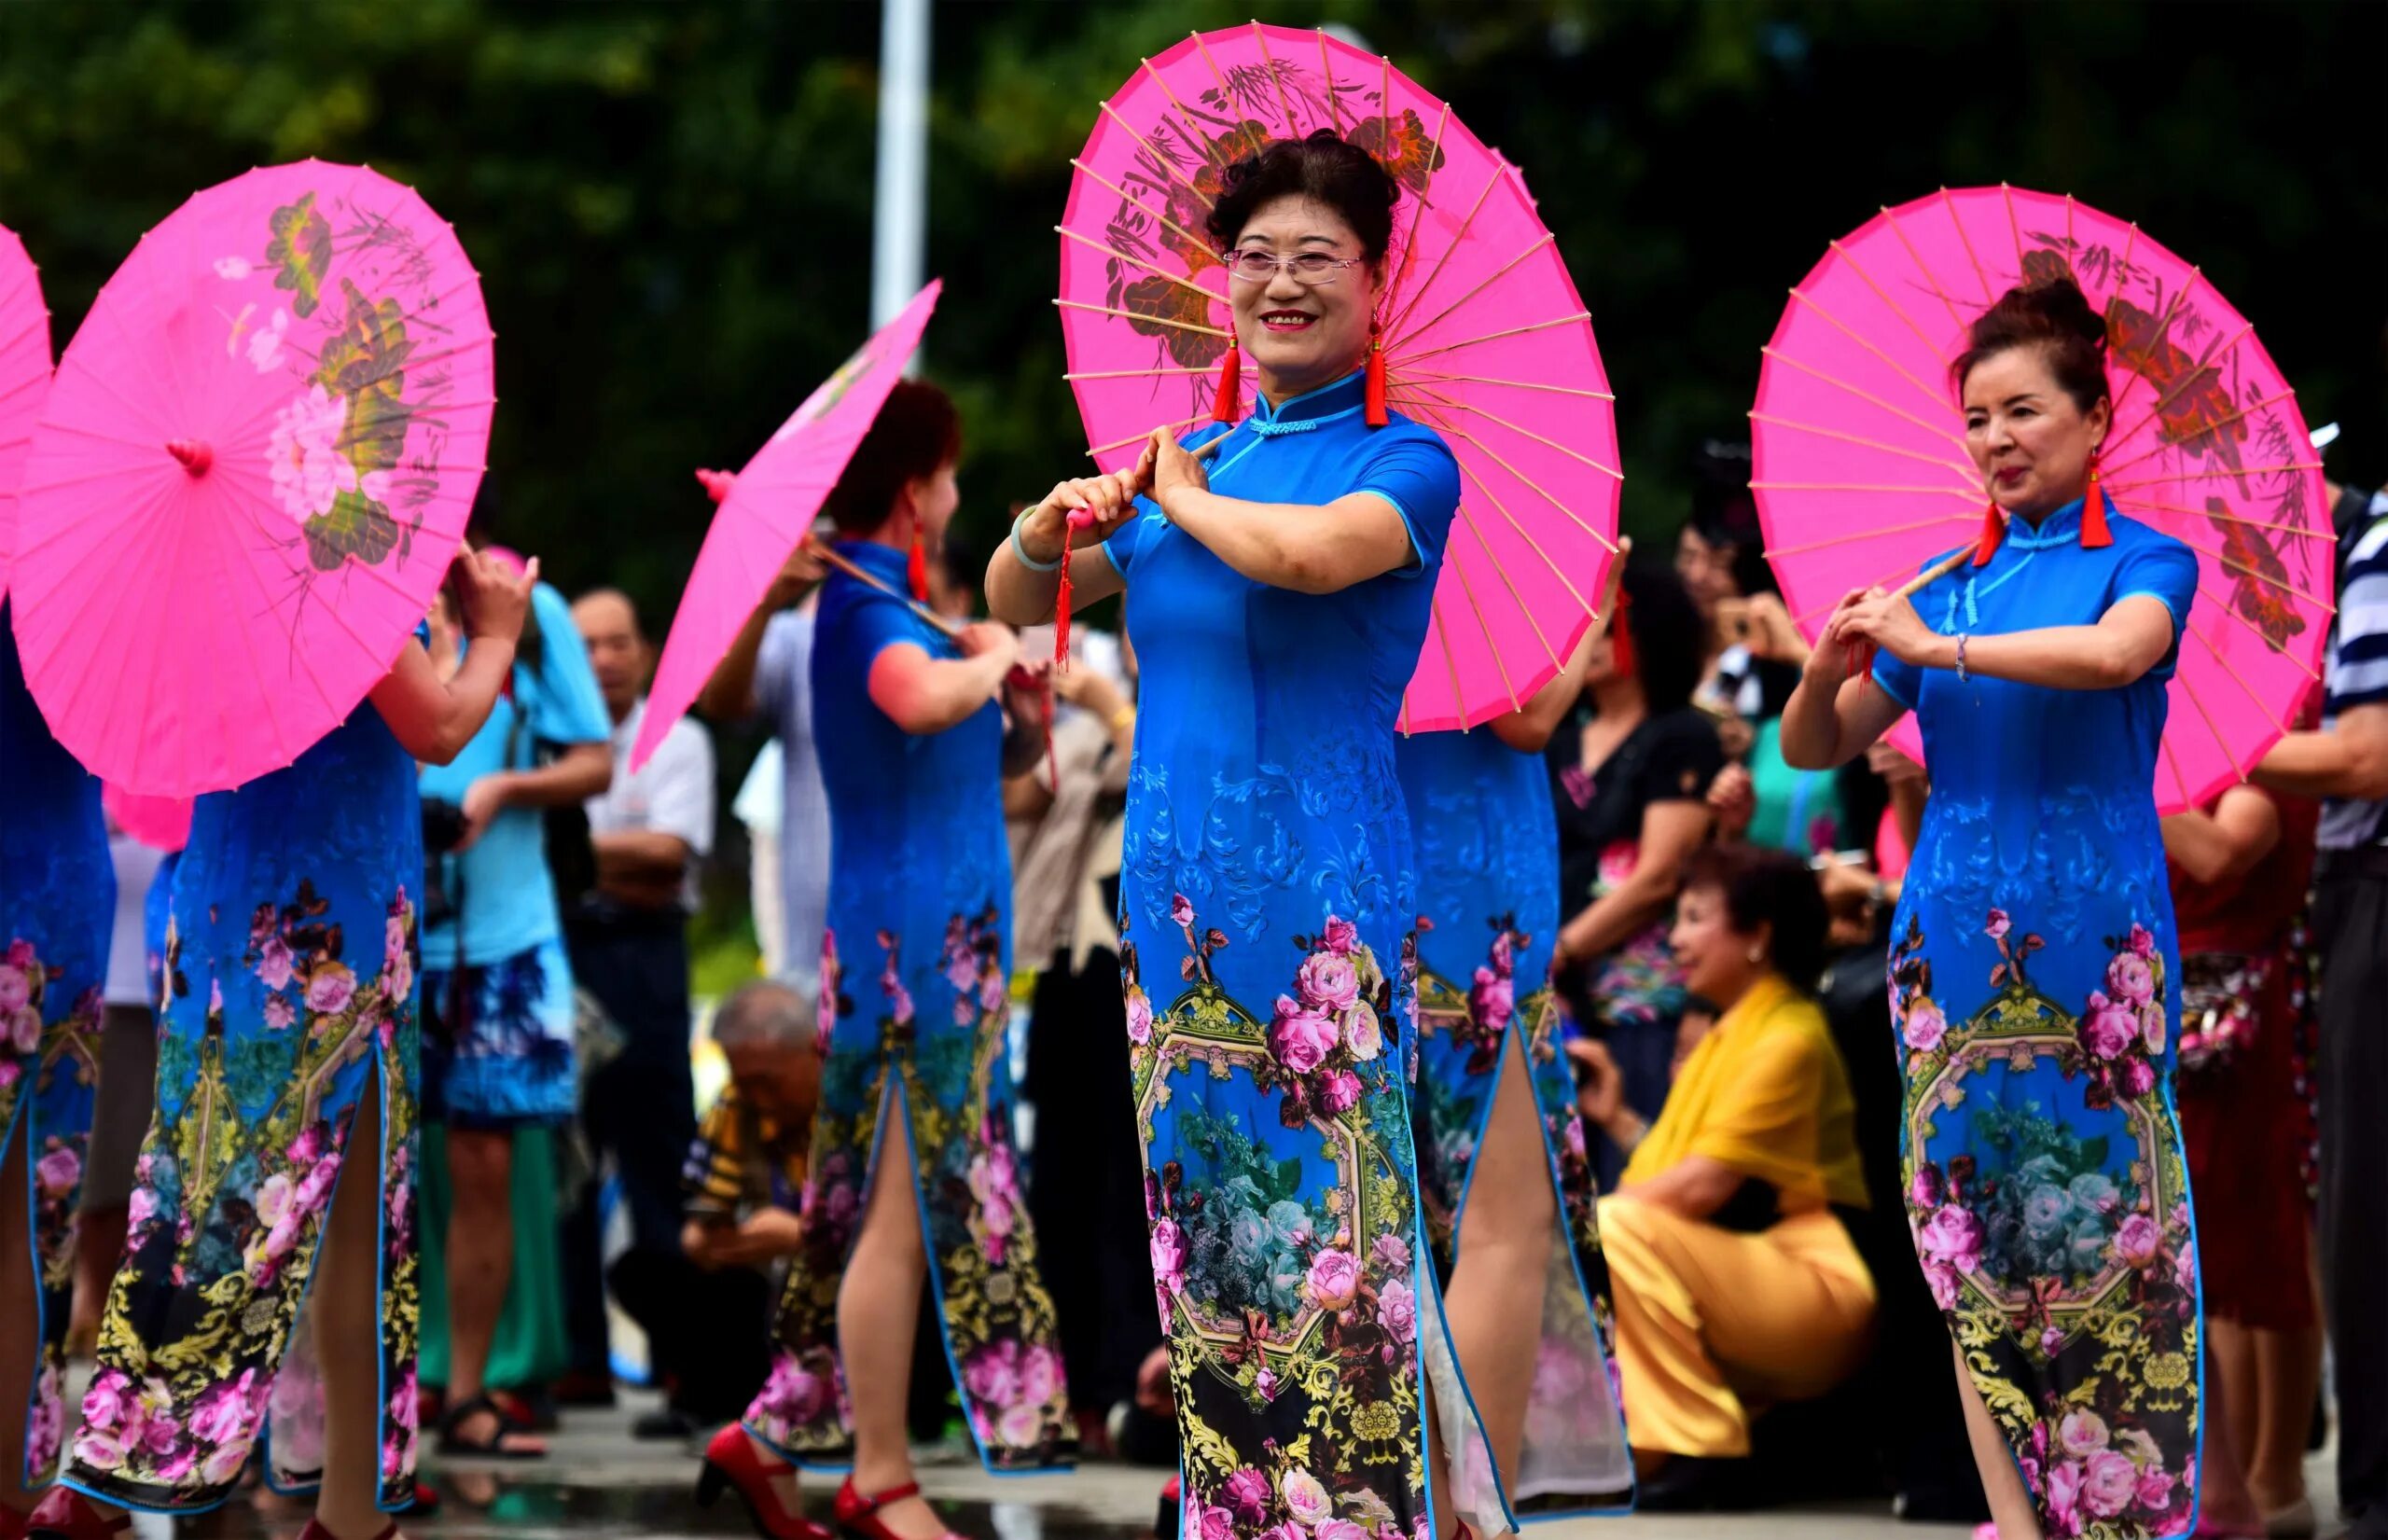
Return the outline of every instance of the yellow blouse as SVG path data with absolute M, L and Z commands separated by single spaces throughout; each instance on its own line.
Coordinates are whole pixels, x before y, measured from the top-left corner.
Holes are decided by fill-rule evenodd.
M 1653 1179 L 1692 1154 L 1703 1156 L 1777 1188 L 1786 1215 L 1827 1203 L 1865 1208 L 1867 1199 L 1853 1137 L 1854 1108 L 1846 1072 L 1819 1007 L 1781 977 L 1770 974 L 1753 985 L 1687 1056 L 1660 1116 L 1633 1152 L 1623 1176 L 1628 1183 Z

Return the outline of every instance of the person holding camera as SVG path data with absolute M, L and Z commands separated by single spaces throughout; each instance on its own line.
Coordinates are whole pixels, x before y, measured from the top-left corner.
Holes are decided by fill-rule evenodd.
M 573 981 L 564 952 L 546 814 L 606 790 L 611 775 L 610 722 L 567 602 L 552 586 L 537 584 L 506 687 L 485 724 L 451 762 L 422 769 L 428 874 L 423 950 L 426 1015 L 423 1080 L 425 1121 L 445 1131 L 449 1192 L 425 1185 L 433 1220 L 445 1198 L 450 1352 L 440 1443 L 443 1452 L 523 1457 L 543 1453 L 486 1394 L 483 1380 L 515 1266 L 516 1221 L 512 1188 L 517 1131 L 562 1125 L 576 1112 Z M 457 608 L 447 594 L 434 615 L 431 657 L 444 677 L 467 663 L 470 647 L 452 624 Z M 553 1252 L 553 1224 L 525 1227 L 537 1247 Z

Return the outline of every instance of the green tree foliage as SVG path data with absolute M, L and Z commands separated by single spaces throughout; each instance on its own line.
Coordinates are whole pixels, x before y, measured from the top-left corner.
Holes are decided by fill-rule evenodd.
M 489 529 L 543 558 L 564 589 L 618 581 L 666 622 L 711 510 L 690 470 L 739 463 L 858 340 L 866 326 L 879 17 L 875 5 L 716 0 L 559 4 L 490 0 L 252 0 L 243 3 L 0 6 L 0 214 L 41 262 L 61 344 L 118 259 L 188 192 L 258 164 L 310 156 L 367 162 L 416 185 L 456 227 L 483 274 L 500 351 Z M 1874 208 L 1938 186 L 2003 180 L 2075 194 L 2128 215 L 2194 259 L 2256 323 L 2314 418 L 2348 425 L 2332 467 L 2376 479 L 2388 474 L 2388 408 L 2380 351 L 2388 307 L 2388 196 L 2375 101 L 2356 84 L 2388 54 L 2388 7 L 1847 0 L 1287 0 L 1270 20 L 1350 25 L 1523 166 L 1590 305 L 1620 399 L 1631 528 L 1661 538 L 1679 516 L 1688 455 L 1702 437 L 1738 434 L 1786 286 Z M 1068 168 L 1104 94 L 1189 29 L 1242 23 L 1248 0 L 942 0 L 936 11 L 929 268 L 949 280 L 928 361 L 967 410 L 965 528 L 984 543 L 1001 533 L 1007 507 L 1085 463 L 1050 305 Z

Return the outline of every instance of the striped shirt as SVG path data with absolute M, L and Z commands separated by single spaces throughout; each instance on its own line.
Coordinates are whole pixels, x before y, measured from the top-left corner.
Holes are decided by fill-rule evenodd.
M 2338 611 L 2326 666 L 2324 730 L 2332 730 L 2340 714 L 2354 707 L 2388 703 L 2388 490 L 2375 494 L 2367 513 L 2372 521 L 2347 560 L 2338 596 Z M 2316 842 L 2321 850 L 2349 850 L 2388 839 L 2388 801 L 2331 798 L 2325 803 Z
M 686 1217 L 708 1223 L 734 1223 L 765 1206 L 799 1211 L 809 1152 L 809 1128 L 789 1138 L 776 1121 L 746 1107 L 733 1082 L 726 1086 L 701 1120 L 683 1172 Z

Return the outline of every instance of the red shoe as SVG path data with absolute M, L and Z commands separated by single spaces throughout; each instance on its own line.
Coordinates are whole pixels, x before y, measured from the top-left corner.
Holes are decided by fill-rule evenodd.
M 780 1472 L 766 1464 L 742 1425 L 734 1422 L 717 1432 L 707 1445 L 695 1492 L 698 1506 L 711 1508 L 726 1488 L 736 1492 L 762 1540 L 835 1540 L 831 1529 L 784 1507 L 772 1485 L 772 1478 Z
M 298 1540 L 339 1540 L 338 1535 L 312 1516 L 298 1536 Z M 398 1524 L 393 1520 L 374 1536 L 371 1540 L 396 1540 L 398 1535 Z
M 904 1540 L 875 1516 L 890 1504 L 921 1495 L 921 1488 L 916 1480 L 868 1496 L 857 1491 L 850 1475 L 842 1483 L 834 1500 L 834 1514 L 839 1525 L 861 1540 Z M 938 1540 L 963 1540 L 949 1530 Z
M 122 1512 L 107 1519 L 81 1494 L 62 1485 L 51 1487 L 26 1519 L 22 1533 L 26 1540 L 104 1540 L 108 1536 L 131 1532 L 132 1516 Z

